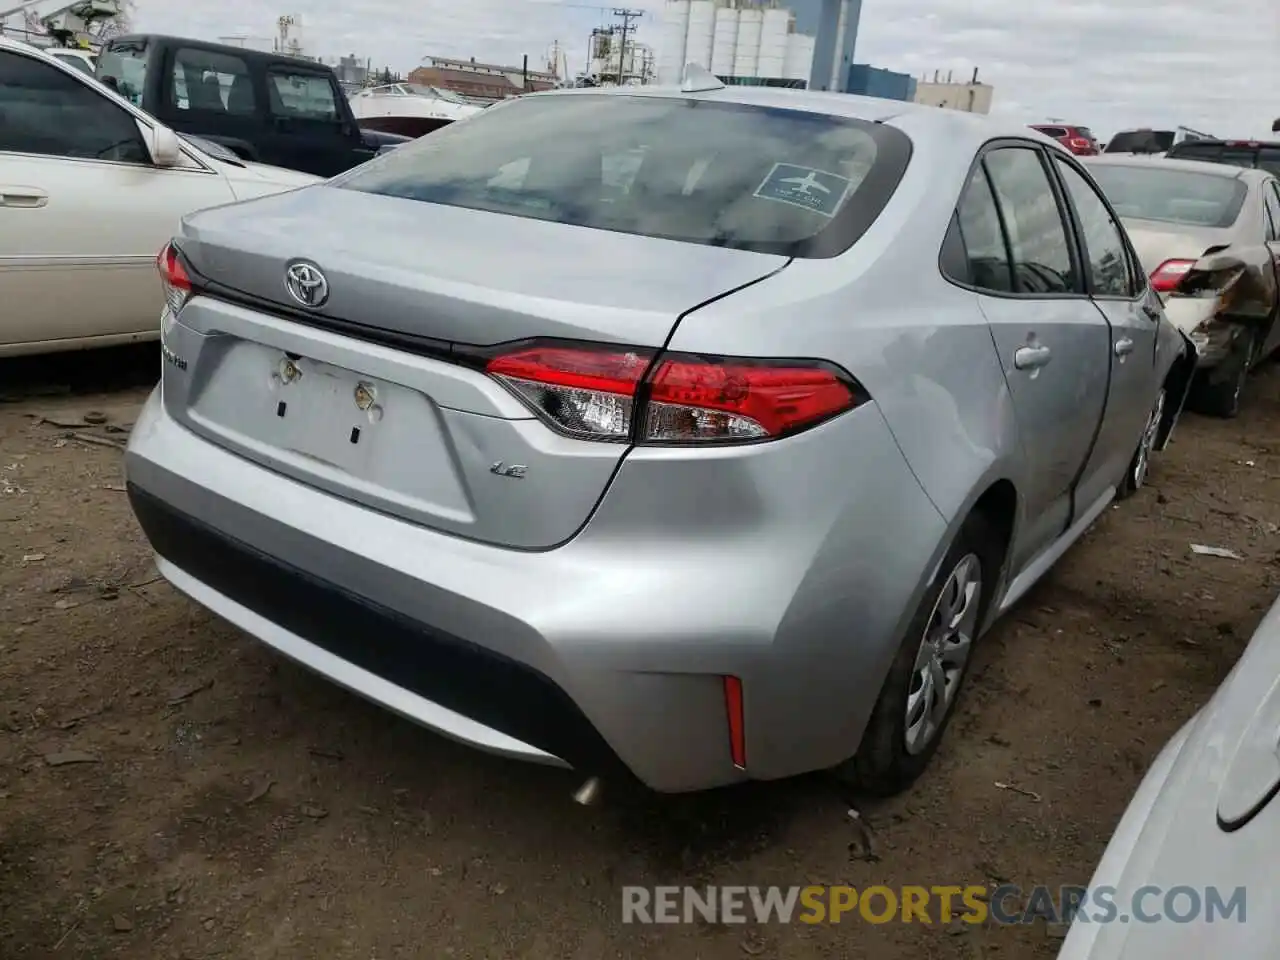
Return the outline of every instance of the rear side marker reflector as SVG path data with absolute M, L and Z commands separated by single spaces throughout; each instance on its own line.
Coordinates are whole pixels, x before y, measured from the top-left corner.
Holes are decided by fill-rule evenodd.
M 735 767 L 746 770 L 746 762 L 744 708 L 742 682 L 737 676 L 724 676 L 724 689 L 731 758 Z
M 859 405 L 867 397 L 853 380 L 833 365 L 815 361 L 738 359 L 578 345 L 523 345 L 489 360 L 485 371 L 505 385 L 545 422 L 563 434 L 584 439 L 669 445 L 766 441 L 798 433 Z

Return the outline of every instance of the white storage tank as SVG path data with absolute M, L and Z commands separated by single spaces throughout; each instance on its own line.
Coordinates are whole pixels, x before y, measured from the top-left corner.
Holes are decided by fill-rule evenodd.
M 763 14 L 761 38 L 757 64 L 757 75 L 762 78 L 773 79 L 781 79 L 784 75 L 789 32 L 791 28 L 792 15 L 789 9 L 770 8 L 765 10 Z
M 716 12 L 712 55 L 711 72 L 717 76 L 722 77 L 734 75 L 734 71 L 739 24 L 739 9 L 722 5 Z
M 801 80 L 807 83 L 811 77 L 816 41 L 814 37 L 797 33 L 789 34 L 783 76 L 789 80 Z
M 679 83 L 682 78 L 690 13 L 690 0 L 667 0 L 664 11 L 660 58 L 658 71 L 659 81 L 666 83 Z
M 740 77 L 756 77 L 761 43 L 764 11 L 757 9 L 742 9 L 740 13 L 738 34 L 733 75 Z
M 716 0 L 691 0 L 686 47 L 684 57 L 685 63 L 695 63 L 704 68 L 710 70 L 714 35 L 714 24 L 717 6 Z

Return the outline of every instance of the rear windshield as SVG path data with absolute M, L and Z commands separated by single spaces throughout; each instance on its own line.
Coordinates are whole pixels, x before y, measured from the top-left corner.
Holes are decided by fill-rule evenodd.
M 1175 170 L 1166 170 L 1153 166 L 1131 166 L 1092 164 L 1090 170 L 1121 218 L 1133 218 L 1207 227 L 1225 228 L 1235 224 L 1247 195 L 1247 186 L 1237 178 Z
M 1116 134 L 1107 146 L 1105 152 L 1110 153 L 1151 153 L 1168 151 L 1173 145 L 1175 138 L 1175 131 L 1130 131 Z
M 1218 163 L 1247 168 L 1261 168 L 1274 175 L 1280 176 L 1280 146 L 1259 146 L 1255 147 L 1216 143 L 1185 142 L 1178 145 L 1170 152 L 1170 156 L 1176 158 Z
M 1078 127 L 1076 130 L 1078 136 L 1091 141 L 1096 142 L 1096 138 L 1089 128 L 1083 127 Z
M 903 132 L 889 126 L 805 112 L 668 97 L 571 94 L 519 99 L 445 128 L 359 168 L 334 183 L 348 189 L 603 230 L 799 257 L 832 257 L 855 242 L 885 206 L 906 168 L 911 144 Z

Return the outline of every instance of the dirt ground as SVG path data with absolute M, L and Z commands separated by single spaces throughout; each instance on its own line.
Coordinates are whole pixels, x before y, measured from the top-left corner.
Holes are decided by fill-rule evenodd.
M 1259 373 L 1236 422 L 1185 417 L 1148 490 L 1110 512 L 983 644 L 959 715 L 931 772 L 905 797 L 859 807 L 871 828 L 877 857 L 865 858 L 847 814 L 851 801 L 822 776 L 673 799 L 614 789 L 593 809 L 572 805 L 573 774 L 483 756 L 399 720 L 292 665 L 192 604 L 159 580 L 121 488 L 120 444 L 160 363 L 154 349 L 0 365 L 0 682 L 0 954 L 7 958 L 529 958 L 555 960 L 861 957 L 869 960 L 1052 957 L 1061 942 L 1044 926 L 957 929 L 847 921 L 837 926 L 623 925 L 621 885 L 1085 883 L 1141 774 L 1166 738 L 1203 703 L 1233 663 L 1280 586 L 1280 364 Z M 1243 560 L 1193 556 L 1191 543 L 1230 548 Z

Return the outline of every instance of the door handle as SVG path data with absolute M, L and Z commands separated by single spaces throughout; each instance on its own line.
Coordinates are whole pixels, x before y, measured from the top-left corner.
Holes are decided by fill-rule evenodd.
M 0 206 L 16 208 L 40 208 L 46 206 L 49 198 L 46 192 L 37 188 L 29 187 L 16 187 L 0 186 Z
M 1122 338 L 1114 342 L 1114 352 L 1117 357 L 1123 357 L 1133 352 L 1134 348 L 1134 341 L 1129 338 Z
M 1021 370 L 1039 369 L 1047 365 L 1051 359 L 1051 351 L 1049 347 L 1042 345 L 1038 346 L 1026 346 L 1018 348 L 1014 354 L 1014 365 L 1016 369 Z

